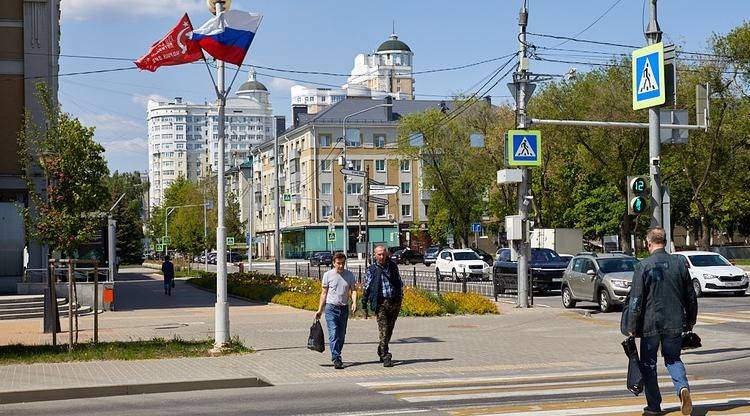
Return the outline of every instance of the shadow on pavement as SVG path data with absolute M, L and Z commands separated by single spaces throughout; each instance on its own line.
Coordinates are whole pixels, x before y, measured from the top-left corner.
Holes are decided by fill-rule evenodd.
M 401 344 L 424 343 L 432 343 L 445 342 L 441 340 L 433 337 L 412 337 L 408 338 L 403 338 L 391 341 L 391 344 Z M 300 345 L 296 346 L 279 347 L 255 349 L 256 352 L 265 351 L 277 351 L 284 350 L 303 349 L 307 349 L 306 345 Z M 378 345 L 377 336 L 375 336 L 375 340 L 364 342 L 345 342 L 345 345 Z M 327 342 L 326 345 L 330 345 Z
M 735 352 L 750 351 L 750 347 L 748 348 L 729 348 L 707 349 L 702 349 L 690 350 L 682 352 L 682 355 L 700 355 L 717 354 L 729 352 Z
M 115 311 L 128 311 L 148 309 L 164 309 L 189 308 L 214 307 L 216 302 L 215 293 L 202 290 L 194 287 L 183 280 L 176 280 L 171 297 L 164 294 L 163 280 L 143 279 L 142 275 L 134 274 L 130 276 L 138 276 L 142 278 L 137 280 L 117 279 L 115 291 Z M 229 298 L 230 306 L 262 306 L 264 303 L 255 303 Z
M 416 364 L 423 363 L 428 363 L 450 361 L 454 358 L 435 358 L 433 359 L 418 359 L 400 360 L 394 359 L 393 362 L 394 367 L 396 366 Z M 358 362 L 353 362 L 345 363 L 345 368 L 354 367 L 364 365 L 381 365 L 381 361 L 377 360 L 372 361 Z M 333 364 L 321 364 L 320 367 L 333 367 Z
M 707 416 L 713 414 L 712 412 L 725 411 L 740 409 L 750 410 L 750 401 L 746 400 L 732 400 L 728 402 L 720 404 L 712 405 L 694 405 L 692 416 Z

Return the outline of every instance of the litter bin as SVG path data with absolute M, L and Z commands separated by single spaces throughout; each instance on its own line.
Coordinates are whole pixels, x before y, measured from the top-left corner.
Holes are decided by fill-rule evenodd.
M 108 287 L 110 288 L 104 287 L 102 294 L 102 304 L 103 302 L 102 309 L 111 311 L 114 310 L 114 291 L 113 287 Z

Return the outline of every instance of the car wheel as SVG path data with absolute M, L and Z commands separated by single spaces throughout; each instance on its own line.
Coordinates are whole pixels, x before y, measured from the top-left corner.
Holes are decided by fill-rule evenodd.
M 746 291 L 742 290 L 744 291 L 737 291 L 733 294 L 736 295 L 734 296 L 741 297 L 746 295 Z
M 436 267 L 435 269 L 435 273 L 437 281 L 442 281 L 443 279 L 443 277 L 440 272 L 439 268 Z
M 599 292 L 599 308 L 601 312 L 605 313 L 610 312 L 612 308 L 612 304 L 611 299 L 609 293 L 606 289 L 601 289 Z
M 567 309 L 576 307 L 576 302 L 573 297 L 572 293 L 568 287 L 564 287 L 562 291 L 562 303 L 563 307 Z
M 451 273 L 451 274 L 453 281 L 457 282 L 459 281 L 457 272 L 454 268 Z
M 698 279 L 693 279 L 693 287 L 697 298 L 702 296 L 702 292 L 701 285 Z

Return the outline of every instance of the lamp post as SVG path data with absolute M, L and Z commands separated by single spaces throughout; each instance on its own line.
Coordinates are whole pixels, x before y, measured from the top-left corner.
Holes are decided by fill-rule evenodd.
M 348 168 L 348 163 L 346 154 L 347 150 L 346 125 L 349 118 L 377 108 L 386 107 L 391 107 L 394 105 L 387 99 L 385 103 L 372 106 L 347 115 L 343 118 L 342 122 L 343 154 L 342 164 L 344 169 Z M 348 245 L 348 224 L 347 220 L 348 214 L 347 185 L 347 175 L 343 175 L 343 254 L 347 257 Z M 368 198 L 366 194 L 364 198 Z

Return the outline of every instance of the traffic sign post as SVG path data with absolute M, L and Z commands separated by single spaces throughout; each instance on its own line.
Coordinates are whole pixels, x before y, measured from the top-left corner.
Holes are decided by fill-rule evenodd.
M 235 242 L 234 237 L 226 237 L 226 244 L 227 246 L 231 246 L 235 244 Z
M 541 132 L 538 130 L 510 130 L 507 134 L 507 153 L 509 166 L 541 166 Z
M 637 110 L 662 105 L 666 102 L 666 92 L 664 74 L 664 46 L 662 41 L 637 50 L 632 53 L 632 77 L 633 99 L 633 109 Z
M 481 223 L 472 223 L 471 228 L 473 233 L 481 233 L 482 230 Z
M 341 169 L 340 171 L 343 175 L 352 176 L 363 177 L 363 178 L 367 175 L 366 172 L 362 171 L 355 170 L 349 169 Z
M 388 205 L 389 202 L 388 199 L 384 198 L 374 197 L 376 196 L 371 196 L 367 199 L 369 199 L 369 202 L 374 203 L 380 205 Z
M 335 243 L 336 239 L 336 234 L 335 230 L 329 230 L 327 233 L 327 241 L 331 243 Z
M 284 203 L 288 203 L 291 202 L 291 194 L 287 193 L 286 192 L 283 196 L 283 201 Z

